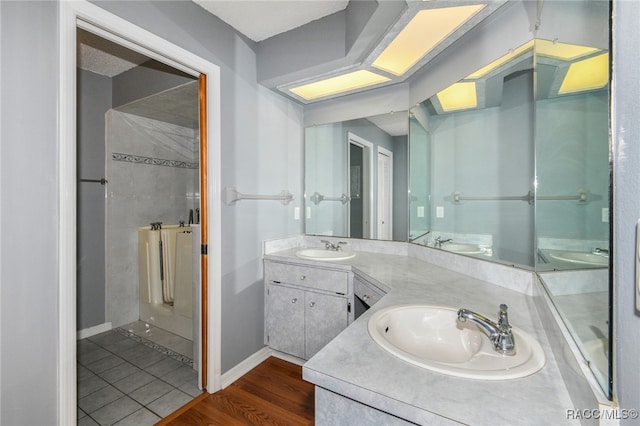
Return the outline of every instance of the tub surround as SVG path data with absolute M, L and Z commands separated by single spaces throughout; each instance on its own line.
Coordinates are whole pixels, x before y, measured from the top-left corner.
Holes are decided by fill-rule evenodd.
M 555 361 L 558 351 L 552 349 L 547 333 L 551 329 L 554 345 L 562 344 L 562 339 L 558 340 L 557 326 L 544 325 L 550 315 L 539 316 L 537 305 L 540 301 L 539 284 L 532 272 L 406 243 L 340 239 L 349 242 L 348 249 L 358 252 L 355 258 L 332 262 L 331 267 L 354 271 L 388 291 L 387 295 L 303 365 L 303 377 L 322 389 L 318 407 L 338 397 L 347 397 L 351 407 L 343 411 L 375 409 L 389 415 L 421 424 L 509 424 L 516 421 L 527 424 L 572 424 L 578 421 L 567 419 L 567 410 L 598 408 L 598 397 L 589 388 L 589 384 L 582 374 L 576 374 L 575 367 L 567 373 L 567 360 Z M 373 341 L 367 331 L 368 320 L 373 312 L 388 305 L 422 303 L 458 308 L 464 307 L 496 319 L 499 303 L 508 304 L 510 320 L 513 325 L 531 334 L 542 346 L 547 359 L 545 367 L 539 373 L 520 379 L 497 381 L 471 380 L 435 373 L 407 363 L 388 353 Z M 319 237 L 294 237 L 277 242 L 265 242 L 265 259 L 319 266 L 327 263 L 300 259 L 295 256 L 298 247 L 319 246 Z M 582 393 L 576 396 L 571 390 L 582 388 Z M 567 386 L 567 375 L 572 383 Z M 334 413 L 340 417 L 341 410 Z

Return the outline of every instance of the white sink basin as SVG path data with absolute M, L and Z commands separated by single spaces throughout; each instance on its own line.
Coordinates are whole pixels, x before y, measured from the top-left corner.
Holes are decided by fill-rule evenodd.
M 476 244 L 458 243 L 445 243 L 440 247 L 444 250 L 462 254 L 481 254 L 486 252 L 486 248 L 480 246 Z
M 549 256 L 555 259 L 571 263 L 585 265 L 590 265 L 607 266 L 609 263 L 609 258 L 606 256 L 584 252 L 562 251 L 549 252 Z
M 310 248 L 308 249 L 303 249 L 296 252 L 296 256 L 303 259 L 324 261 L 328 261 L 343 260 L 352 258 L 356 256 L 356 252 L 342 250 L 338 251 L 322 249 L 314 249 Z
M 369 333 L 376 343 L 392 354 L 408 362 L 433 371 L 459 377 L 489 380 L 503 380 L 525 377 L 538 371 L 545 365 L 545 355 L 540 345 L 533 337 L 517 328 L 512 328 L 516 345 L 516 355 L 504 355 L 495 351 L 489 338 L 475 325 L 469 321 L 460 324 L 457 319 L 457 309 L 425 305 L 396 305 L 376 311 L 370 319 L 368 325 Z

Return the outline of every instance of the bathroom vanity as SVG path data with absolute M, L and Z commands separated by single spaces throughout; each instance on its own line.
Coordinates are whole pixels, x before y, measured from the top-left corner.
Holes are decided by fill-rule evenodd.
M 310 303 L 317 293 L 335 292 L 336 288 L 323 287 L 321 275 L 339 274 L 332 281 L 340 282 L 340 290 L 347 289 L 345 294 L 330 297 L 359 298 L 370 302 L 370 308 L 357 318 L 352 309 L 346 328 L 321 349 L 313 343 L 309 352 L 301 350 L 302 331 L 297 330 L 297 349 L 281 350 L 303 358 L 313 355 L 303 366 L 303 378 L 316 385 L 316 424 L 334 424 L 349 423 L 356 415 L 360 424 L 529 424 L 578 424 L 575 420 L 567 419 L 567 410 L 576 407 L 562 374 L 563 362 L 557 361 L 536 306 L 541 297 L 533 273 L 495 264 L 507 282 L 513 278 L 513 287 L 497 285 L 449 270 L 425 260 L 432 255 L 440 257 L 436 263 L 458 267 L 469 260 L 456 255 L 412 246 L 406 254 L 398 255 L 360 251 L 351 259 L 332 262 L 307 261 L 296 257 L 296 248 L 265 254 L 265 283 L 268 292 L 298 291 L 267 302 L 267 321 L 270 337 L 269 345 L 275 349 L 274 334 L 280 326 L 284 333 L 294 334 L 285 327 L 300 327 L 300 323 L 307 325 L 314 321 L 307 309 L 300 309 L 295 320 L 283 321 L 284 307 L 295 299 Z M 539 342 L 546 356 L 545 366 L 533 375 L 511 380 L 480 380 L 457 377 L 428 370 L 409 363 L 387 352 L 372 339 L 368 331 L 368 321 L 375 312 L 389 306 L 416 303 L 455 308 L 468 308 L 495 320 L 500 303 L 508 304 L 511 324 L 525 331 Z M 335 315 L 328 311 L 319 316 L 321 325 Z M 474 263 L 478 270 L 469 272 L 482 277 L 481 269 L 488 263 Z M 592 397 L 588 406 L 578 408 L 597 408 L 597 399 Z
M 264 265 L 266 289 L 265 343 L 275 350 L 307 360 L 328 343 L 354 320 L 352 273 L 348 270 L 266 260 Z

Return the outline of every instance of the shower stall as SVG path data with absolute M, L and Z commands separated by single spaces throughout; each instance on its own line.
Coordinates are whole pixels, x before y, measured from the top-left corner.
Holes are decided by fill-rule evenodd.
M 198 82 L 194 81 L 108 111 L 105 118 L 106 126 L 107 221 L 106 234 L 106 318 L 117 328 L 141 321 L 150 326 L 156 326 L 193 342 L 193 354 L 197 354 L 199 292 L 200 242 L 197 215 L 200 205 L 199 182 L 199 163 Z

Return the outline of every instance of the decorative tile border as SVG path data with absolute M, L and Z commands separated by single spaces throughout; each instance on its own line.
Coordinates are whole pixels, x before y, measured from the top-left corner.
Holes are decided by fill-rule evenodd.
M 183 168 L 192 169 L 196 169 L 200 166 L 198 162 L 189 162 L 156 158 L 147 157 L 130 154 L 121 153 L 117 153 L 113 152 L 112 155 L 112 160 L 117 161 L 129 162 L 134 163 L 140 164 L 155 165 L 171 167 Z
M 119 327 L 113 329 L 114 332 L 132 339 L 143 345 L 153 349 L 163 354 L 168 356 L 173 359 L 183 363 L 193 368 L 193 360 L 190 358 L 149 340 L 142 337 L 134 333 Z

